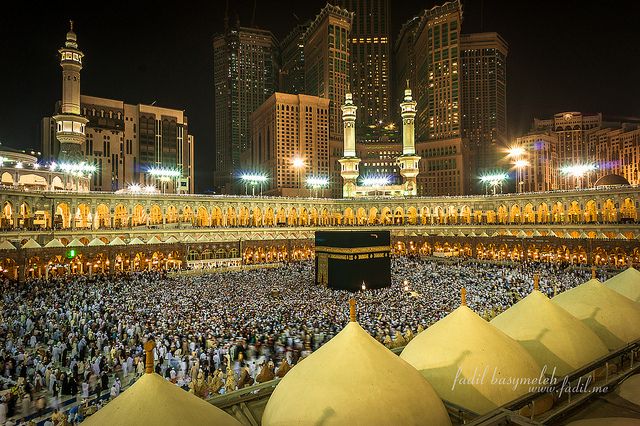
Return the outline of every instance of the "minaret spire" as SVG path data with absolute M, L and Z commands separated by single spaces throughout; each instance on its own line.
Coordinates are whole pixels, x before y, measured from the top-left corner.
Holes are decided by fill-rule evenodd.
M 347 90 L 344 104 L 341 106 L 344 130 L 343 132 L 344 142 L 344 149 L 343 156 L 339 161 L 341 165 L 341 175 L 343 179 L 343 197 L 347 198 L 351 198 L 355 196 L 356 186 L 356 181 L 359 175 L 359 171 L 358 166 L 361 160 L 356 155 L 356 139 L 355 128 L 357 107 L 353 102 L 352 94 Z
M 83 53 L 78 49 L 77 37 L 73 29 L 73 20 L 69 21 L 70 28 L 66 35 L 64 46 L 59 49 L 60 57 L 60 64 L 62 68 L 62 94 L 60 112 L 53 117 L 56 122 L 56 136 L 60 143 L 60 151 L 58 155 L 58 160 L 76 162 L 84 159 L 85 127 L 88 120 L 81 115 L 80 100 L 80 73 L 82 66 Z
M 417 182 L 416 178 L 419 173 L 419 169 L 418 165 L 420 157 L 416 155 L 415 144 L 415 126 L 414 121 L 416 114 L 416 107 L 417 103 L 412 99 L 412 92 L 409 85 L 409 81 L 407 78 L 407 86 L 404 93 L 404 98 L 401 104 L 401 113 L 403 124 L 403 151 L 402 155 L 396 159 L 400 166 L 400 173 L 403 178 L 404 191 L 405 195 L 417 195 Z

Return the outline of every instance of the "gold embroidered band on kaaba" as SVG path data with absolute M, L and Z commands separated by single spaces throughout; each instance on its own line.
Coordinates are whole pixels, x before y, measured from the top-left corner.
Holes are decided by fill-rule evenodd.
M 371 253 L 386 252 L 390 252 L 390 246 L 377 246 L 365 247 L 347 248 L 337 247 L 319 246 L 315 246 L 315 252 L 318 253 L 345 254 L 360 254 Z

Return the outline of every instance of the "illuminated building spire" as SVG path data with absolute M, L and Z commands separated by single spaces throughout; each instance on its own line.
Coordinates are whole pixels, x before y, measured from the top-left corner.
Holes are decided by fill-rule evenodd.
M 407 86 L 405 90 L 403 102 L 400 104 L 403 124 L 403 154 L 396 159 L 400 166 L 400 173 L 403 179 L 404 191 L 404 195 L 411 196 L 417 195 L 417 176 L 419 172 L 418 164 L 421 157 L 416 155 L 415 146 L 415 125 L 416 107 L 417 103 L 412 99 L 412 92 L 409 86 L 409 82 L 407 79 Z
M 344 131 L 343 129 L 344 145 L 344 150 L 343 157 L 339 161 L 341 165 L 341 175 L 343 179 L 343 197 L 350 198 L 355 196 L 356 186 L 356 181 L 359 175 L 359 170 L 358 166 L 361 160 L 356 155 L 356 142 L 355 127 L 357 106 L 353 105 L 352 93 L 346 93 L 345 98 L 345 103 L 341 106 Z
M 66 35 L 66 39 L 63 47 L 59 49 L 60 57 L 60 64 L 62 68 L 62 100 L 59 113 L 53 117 L 56 122 L 56 136 L 60 143 L 60 151 L 57 157 L 61 160 L 75 161 L 82 160 L 85 140 L 85 126 L 88 120 L 81 115 L 80 106 L 80 73 L 82 66 L 83 53 L 78 48 L 77 37 L 73 29 L 73 21 L 70 21 L 70 28 Z

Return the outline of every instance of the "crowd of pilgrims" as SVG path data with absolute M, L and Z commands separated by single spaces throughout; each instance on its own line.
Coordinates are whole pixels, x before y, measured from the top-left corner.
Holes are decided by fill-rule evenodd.
M 84 402 L 96 392 L 114 397 L 144 372 L 144 342 L 151 336 L 155 341 L 156 372 L 182 388 L 205 398 L 282 376 L 299 361 L 330 339 L 345 326 L 348 320 L 348 299 L 355 296 L 358 304 L 358 322 L 373 336 L 390 348 L 403 346 L 415 335 L 459 306 L 461 287 L 467 288 L 467 305 L 486 319 L 507 308 L 532 290 L 534 272 L 540 272 L 540 289 L 549 296 L 582 283 L 590 277 L 590 270 L 565 269 L 556 265 L 531 263 L 513 265 L 478 263 L 469 260 L 444 262 L 403 257 L 392 259 L 392 285 L 388 288 L 351 293 L 315 285 L 313 262 L 289 263 L 276 268 L 251 269 L 208 274 L 167 276 L 159 271 L 106 276 L 70 276 L 46 280 L 36 279 L 20 284 L 5 279 L 0 286 L 0 426 L 7 418 L 38 413 L 49 407 L 56 409 L 63 399 L 74 398 Z M 57 423 L 68 421 L 66 416 L 60 415 Z

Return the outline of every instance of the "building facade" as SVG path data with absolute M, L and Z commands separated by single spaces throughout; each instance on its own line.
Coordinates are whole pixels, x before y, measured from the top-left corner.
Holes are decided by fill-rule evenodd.
M 219 191 L 225 193 L 233 192 L 236 181 L 234 173 L 240 171 L 240 160 L 242 152 L 250 148 L 249 115 L 276 91 L 278 76 L 278 45 L 273 35 L 269 31 L 253 28 L 240 27 L 239 23 L 235 28 L 226 28 L 224 34 L 215 37 L 213 41 L 214 71 L 214 103 L 215 147 L 214 186 Z
M 416 135 L 419 140 L 440 140 L 460 137 L 460 80 L 459 76 L 460 52 L 460 34 L 462 18 L 462 7 L 459 0 L 455 0 L 433 8 L 425 10 L 415 31 L 414 40 L 416 79 L 416 99 L 420 107 L 416 120 Z
M 416 144 L 416 151 L 421 156 L 420 167 L 420 173 L 417 178 L 418 182 L 418 194 L 425 196 L 443 196 L 464 195 L 468 194 L 469 181 L 471 177 L 468 173 L 469 168 L 468 163 L 470 154 L 467 146 L 461 138 L 456 138 L 437 141 L 421 141 Z
M 330 139 L 339 140 L 343 137 L 340 105 L 347 92 L 350 81 L 350 35 L 353 13 L 337 6 L 327 4 L 316 17 L 304 34 L 304 47 L 305 93 L 311 95 L 330 99 L 329 121 Z
M 353 19 L 350 35 L 350 81 L 354 102 L 359 105 L 361 125 L 367 126 L 388 123 L 390 119 L 391 97 L 391 73 L 390 0 L 342 0 L 338 2 L 343 8 L 353 12 Z
M 640 162 L 640 128 L 637 123 L 604 122 L 601 113 L 589 114 L 578 112 L 563 112 L 555 114 L 551 119 L 535 119 L 530 134 L 516 140 L 517 145 L 524 149 L 524 158 L 525 162 L 523 176 L 534 175 L 533 166 L 548 161 L 551 169 L 543 174 L 550 177 L 550 182 L 543 184 L 551 189 L 571 189 L 577 187 L 588 187 L 602 177 L 612 174 L 620 175 L 632 184 L 640 184 L 639 166 Z M 545 149 L 539 149 L 539 144 L 532 144 L 531 140 L 537 140 L 537 135 L 548 135 L 542 145 Z M 539 186 L 531 182 L 535 180 L 525 180 L 525 189 L 536 190 Z
M 129 270 L 166 269 L 193 261 L 210 261 L 241 257 L 243 263 L 273 262 L 313 255 L 313 235 L 316 230 L 390 230 L 394 254 L 467 256 L 490 260 L 530 260 L 548 262 L 621 266 L 640 261 L 638 222 L 640 195 L 638 187 L 622 186 L 577 191 L 461 197 L 428 197 L 333 200 L 317 198 L 250 197 L 226 197 L 165 194 L 121 194 L 90 192 L 80 193 L 30 191 L 6 189 L 0 195 L 2 233 L 0 237 L 0 271 L 11 278 Z M 75 257 L 67 256 L 70 249 L 74 249 Z
M 542 132 L 525 135 L 516 139 L 515 145 L 523 148 L 526 152 L 532 154 L 524 159 L 527 165 L 520 170 L 516 170 L 516 188 L 518 192 L 534 192 L 549 191 L 557 189 L 560 177 L 557 147 L 558 147 L 558 137 L 552 132 Z
M 90 188 L 94 191 L 117 191 L 133 185 L 153 186 L 164 192 L 194 192 L 194 168 L 193 164 L 194 138 L 189 133 L 185 111 L 141 104 L 133 105 L 117 100 L 81 95 L 78 64 L 74 63 L 72 76 L 66 70 L 68 60 L 75 61 L 73 54 L 69 60 L 67 50 L 61 51 L 63 56 L 63 99 L 55 105 L 55 116 L 43 118 L 41 124 L 41 139 L 43 159 L 47 161 L 70 162 L 84 162 L 96 167 L 90 179 Z M 169 176 L 152 175 L 149 171 L 159 169 L 171 172 Z M 76 43 L 75 33 L 67 33 L 67 42 Z M 73 134 L 76 142 L 69 142 L 70 130 Z M 83 56 L 78 52 L 78 63 Z
M 470 179 L 472 175 L 469 146 L 461 131 L 461 78 L 460 74 L 462 5 L 456 0 L 426 10 L 403 25 L 395 45 L 396 59 L 395 66 L 397 75 L 395 88 L 397 98 L 409 81 L 415 87 L 417 110 L 415 120 L 416 146 L 417 154 L 422 157 L 419 164 L 420 171 L 417 177 L 417 194 L 422 195 L 461 195 L 470 193 Z
M 404 23 L 394 43 L 393 68 L 393 102 L 396 106 L 403 97 L 405 87 L 408 83 L 410 87 L 417 87 L 416 72 L 416 57 L 414 48 L 415 44 L 415 31 L 421 21 L 419 15 Z M 396 108 L 391 108 L 392 116 L 397 122 L 400 117 L 400 109 Z
M 460 49 L 461 53 L 461 68 L 460 85 L 462 118 L 461 123 L 461 136 L 468 141 L 472 159 L 471 169 L 474 175 L 481 175 L 492 172 L 496 169 L 508 144 L 506 94 L 506 60 L 508 52 L 508 45 L 501 36 L 494 32 L 461 35 Z
M 310 23 L 296 25 L 281 43 L 281 61 L 279 90 L 284 93 L 295 94 L 305 93 L 304 64 L 304 35 Z
M 330 166 L 329 161 L 329 99 L 300 94 L 296 95 L 276 92 L 250 116 L 252 143 L 246 169 L 256 173 L 266 174 L 269 179 L 265 184 L 264 193 L 269 195 L 292 196 L 307 196 L 311 194 L 307 184 L 308 178 L 328 178 Z
M 594 163 L 597 167 L 595 171 L 595 179 L 598 179 L 609 174 L 616 174 L 622 176 L 631 184 L 636 185 L 640 185 L 640 127 L 636 126 L 623 126 L 620 128 L 608 128 L 591 131 L 586 135 L 589 152 L 593 153 Z

